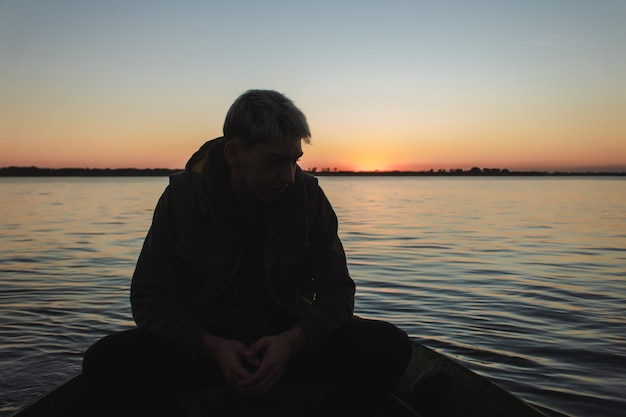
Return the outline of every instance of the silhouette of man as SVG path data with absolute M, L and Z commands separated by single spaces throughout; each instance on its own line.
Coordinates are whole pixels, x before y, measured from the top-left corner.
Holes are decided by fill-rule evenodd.
M 402 374 L 410 358 L 411 344 L 405 333 L 388 322 L 353 317 L 355 285 L 347 269 L 345 253 L 337 234 L 337 217 L 315 178 L 303 172 L 296 163 L 303 153 L 302 142 L 310 142 L 310 130 L 304 114 L 285 95 L 269 90 L 250 90 L 239 97 L 228 110 L 221 137 L 207 142 L 189 159 L 184 172 L 173 175 L 157 206 L 131 282 L 131 306 L 138 327 L 104 337 L 85 353 L 83 368 L 87 382 L 106 398 L 117 398 L 127 403 L 127 413 L 176 414 L 176 393 L 226 385 L 239 396 L 258 398 L 271 393 L 277 385 L 325 384 L 329 390 L 317 409 L 320 415 L 345 412 L 369 412 L 392 388 Z

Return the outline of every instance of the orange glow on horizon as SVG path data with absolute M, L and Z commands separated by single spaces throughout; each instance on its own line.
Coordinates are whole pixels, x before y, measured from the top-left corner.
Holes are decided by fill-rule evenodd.
M 444 10 L 435 2 L 403 2 L 402 7 L 389 7 L 383 2 L 369 2 L 356 8 L 347 2 L 313 2 L 305 15 L 299 8 L 261 6 L 247 17 L 241 14 L 235 1 L 216 9 L 208 2 L 194 2 L 193 8 L 175 6 L 149 7 L 146 1 L 122 8 L 102 8 L 95 2 L 76 2 L 43 8 L 16 1 L 0 13 L 3 36 L 3 64 L 0 69 L 0 166 L 37 166 L 43 168 L 183 168 L 190 156 L 206 141 L 221 135 L 224 118 L 235 98 L 248 89 L 273 89 L 284 93 L 305 113 L 313 135 L 300 164 L 303 169 L 365 171 L 417 171 L 483 168 L 552 171 L 626 171 L 625 77 L 623 8 L 616 2 L 523 2 L 513 8 L 478 5 L 467 15 L 465 5 Z M 277 65 L 275 55 L 266 53 L 267 45 L 279 45 L 290 52 L 290 59 Z M 215 38 L 211 33 L 226 33 L 235 24 L 239 36 Z M 334 18 L 358 15 L 358 19 Z M 215 24 L 207 28 L 207 18 Z
M 625 152 L 626 143 L 617 139 L 620 135 L 619 129 L 607 130 L 602 146 L 588 138 L 595 136 L 591 133 L 578 133 L 566 130 L 562 132 L 517 131 L 515 126 L 503 126 L 492 132 L 485 127 L 475 131 L 438 131 L 434 130 L 392 131 L 348 129 L 322 123 L 309 145 L 304 146 L 304 155 L 299 163 L 304 170 L 373 171 L 419 171 L 482 168 L 497 168 L 515 171 L 533 170 L 544 171 L 626 171 Z M 3 140 L 0 155 L 0 167 L 13 166 L 34 166 L 45 168 L 156 168 L 181 169 L 193 153 L 206 141 L 218 136 L 221 129 L 216 121 L 212 125 L 176 123 L 172 120 L 166 124 L 142 131 L 134 129 L 126 130 L 118 126 L 110 129 L 74 131 L 65 135 L 50 129 L 37 143 L 34 132 L 17 130 L 5 136 L 13 140 Z M 545 137 L 555 138 L 551 143 Z
M 418 171 L 462 169 L 467 171 L 473 167 L 508 169 L 512 171 L 593 171 L 626 172 L 626 164 L 620 160 L 619 154 L 609 157 L 597 158 L 573 157 L 566 161 L 533 155 L 520 154 L 517 158 L 506 155 L 488 157 L 477 155 L 469 155 L 461 160 L 452 154 L 447 157 L 443 154 L 429 154 L 425 152 L 406 150 L 404 158 L 374 150 L 368 152 L 364 149 L 350 154 L 343 151 L 333 152 L 308 152 L 306 147 L 305 152 L 299 163 L 300 167 L 305 170 L 317 169 L 318 172 L 327 169 L 334 171 Z M 24 152 L 13 152 L 9 155 L 0 157 L 0 167 L 17 166 L 34 166 L 42 168 L 133 168 L 144 169 L 157 168 L 182 169 L 191 155 L 198 149 L 202 142 L 195 143 L 190 141 L 183 143 L 150 146 L 123 147 L 119 149 L 103 147 L 92 149 L 85 147 L 66 148 L 48 149 L 35 155 Z

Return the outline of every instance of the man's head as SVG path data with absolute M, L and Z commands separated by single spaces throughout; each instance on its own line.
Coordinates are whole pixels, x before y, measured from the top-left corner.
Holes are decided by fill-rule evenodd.
M 237 98 L 230 108 L 226 116 L 223 128 L 224 137 L 229 140 L 237 137 L 243 144 L 250 146 L 263 142 L 277 139 L 291 141 L 303 140 L 309 144 L 311 134 L 305 115 L 296 107 L 292 101 L 280 93 L 270 90 L 249 90 Z
M 278 200 L 283 193 L 294 181 L 297 162 L 302 154 L 302 141 L 310 142 L 310 131 L 304 114 L 287 98 L 278 92 L 265 90 L 250 90 L 238 98 L 228 111 L 224 125 L 224 134 L 226 141 L 224 151 L 226 159 L 231 169 L 231 187 L 243 211 L 252 212 L 259 204 Z

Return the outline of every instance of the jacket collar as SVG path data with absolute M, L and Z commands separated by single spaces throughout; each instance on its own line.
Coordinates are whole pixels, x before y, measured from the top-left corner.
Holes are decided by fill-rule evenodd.
M 194 178 L 194 185 L 204 212 L 220 221 L 227 220 L 233 222 L 239 220 L 235 218 L 234 197 L 229 185 L 229 176 L 230 168 L 224 156 L 225 137 L 218 137 L 203 144 L 192 156 L 187 163 L 185 170 Z M 303 203 L 304 185 L 303 178 L 304 174 L 301 168 L 297 166 L 293 185 L 288 188 L 277 202 L 272 204 L 266 215 L 273 219 L 273 223 L 277 226 L 287 222 L 287 218 L 294 218 L 290 214 L 304 213 L 305 208 Z

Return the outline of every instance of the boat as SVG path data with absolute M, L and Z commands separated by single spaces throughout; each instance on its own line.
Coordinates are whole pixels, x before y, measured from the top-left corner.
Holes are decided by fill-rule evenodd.
M 547 417 L 544 413 L 489 380 L 464 367 L 457 362 L 417 342 L 413 342 L 413 351 L 410 364 L 388 400 L 380 406 L 379 415 L 383 417 L 508 417 Z M 82 374 L 78 374 L 14 413 L 10 417 L 77 416 L 88 416 L 85 392 L 85 383 Z M 210 394 L 204 392 L 204 403 L 187 399 L 180 400 L 186 402 L 185 410 L 189 416 L 202 416 L 207 403 L 216 399 L 216 392 Z M 292 407 L 289 413 L 274 408 L 269 411 L 253 413 L 249 415 L 295 415 Z M 290 399 L 289 403 L 293 403 L 293 390 L 289 392 Z

